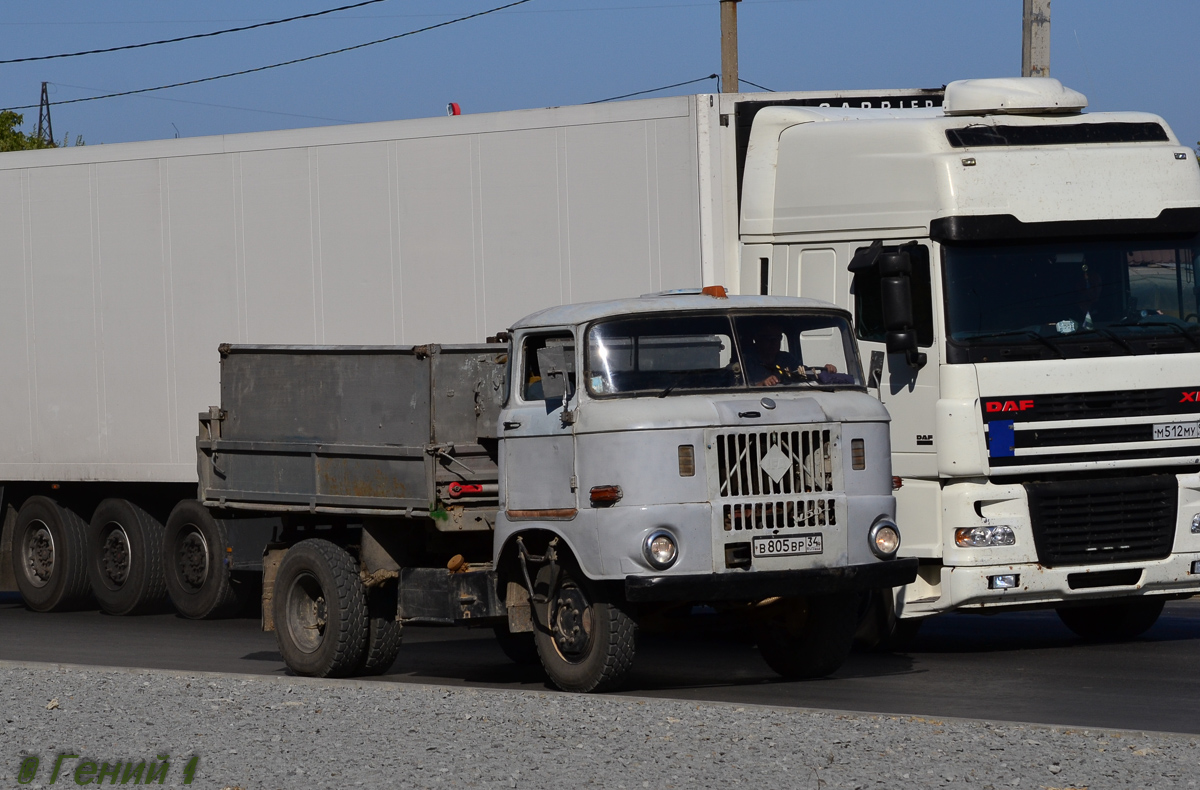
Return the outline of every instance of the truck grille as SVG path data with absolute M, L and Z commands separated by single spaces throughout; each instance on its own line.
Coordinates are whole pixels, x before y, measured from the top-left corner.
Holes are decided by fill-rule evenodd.
M 726 504 L 722 506 L 723 527 L 725 531 L 743 531 L 763 529 L 774 530 L 801 527 L 823 527 L 836 525 L 836 499 L 806 499 L 790 501 L 756 502 L 741 504 Z
M 1157 389 L 1005 396 L 986 396 L 979 399 L 982 420 L 987 428 L 990 469 L 999 474 L 1012 474 L 1031 466 L 1043 467 L 1064 464 L 1126 462 L 1153 458 L 1176 464 L 1196 464 L 1200 453 L 1200 441 L 1182 442 L 1155 442 L 1153 434 L 1153 422 L 1190 422 L 1200 418 L 1200 388 L 1189 386 Z M 1070 425 L 1081 420 L 1113 420 L 1116 424 Z M 1129 418 L 1145 419 L 1133 424 L 1120 422 Z M 1049 421 L 1060 423 L 1052 427 L 1038 427 Z M 1112 445 L 1101 450 L 1095 445 Z
M 719 497 L 767 496 L 829 492 L 833 490 L 835 461 L 830 428 L 823 426 L 815 429 L 787 429 L 746 432 L 718 433 L 714 438 L 717 460 Z
M 1026 483 L 1032 526 L 1039 562 L 1045 566 L 1107 563 L 1166 558 L 1172 551 L 1177 507 L 1176 479 L 1172 474 L 1130 478 L 1038 483 Z

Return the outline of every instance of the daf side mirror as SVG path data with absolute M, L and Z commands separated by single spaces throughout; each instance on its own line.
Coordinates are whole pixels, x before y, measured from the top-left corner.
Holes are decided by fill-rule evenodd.
M 911 289 L 911 259 L 905 251 L 880 253 L 877 262 L 880 275 L 881 303 L 886 333 L 885 340 L 888 353 L 903 354 L 909 367 L 920 370 L 927 362 L 927 354 L 919 353 Z

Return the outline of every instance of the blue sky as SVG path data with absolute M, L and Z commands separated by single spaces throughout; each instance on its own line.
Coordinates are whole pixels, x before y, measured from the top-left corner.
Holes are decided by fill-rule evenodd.
M 65 105 L 52 109 L 55 134 L 83 134 L 89 143 L 101 143 L 440 115 L 451 100 L 472 112 L 573 104 L 701 77 L 720 70 L 718 0 L 532 0 L 519 7 L 431 32 L 294 66 L 141 96 Z M 933 87 L 955 79 L 1020 75 L 1022 0 L 745 0 L 739 5 L 741 77 L 778 90 Z M 52 82 L 52 101 L 164 84 L 265 65 L 380 38 L 503 4 L 504 0 L 385 0 L 365 8 L 264 29 L 133 51 L 0 66 L 0 106 L 37 104 L 41 81 Z M 1163 115 L 1186 145 L 1200 140 L 1199 68 L 1200 3 L 1192 0 L 1053 0 L 1051 74 L 1089 97 L 1091 110 L 1142 109 Z M 32 3 L 6 3 L 0 26 L 0 59 L 121 45 L 233 27 L 348 4 L 352 0 L 104 0 L 38 0 Z M 716 90 L 712 81 L 654 95 Z M 26 130 L 36 124 L 37 109 L 26 111 Z

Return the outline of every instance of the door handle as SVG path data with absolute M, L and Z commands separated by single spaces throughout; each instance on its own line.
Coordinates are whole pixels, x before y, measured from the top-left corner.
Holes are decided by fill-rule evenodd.
M 516 421 L 507 421 L 503 423 L 504 430 L 510 430 L 515 429 L 521 427 L 522 422 Z

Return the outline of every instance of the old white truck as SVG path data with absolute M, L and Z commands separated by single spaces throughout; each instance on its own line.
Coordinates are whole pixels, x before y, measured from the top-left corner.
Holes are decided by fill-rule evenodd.
M 167 520 L 163 549 L 166 583 L 180 611 L 199 617 L 236 600 L 230 555 L 263 554 L 263 613 L 289 668 L 300 674 L 328 676 L 384 671 L 395 661 L 404 622 L 494 627 L 504 649 L 516 660 L 540 660 L 553 684 L 570 691 L 595 691 L 617 686 L 632 666 L 638 623 L 689 612 L 700 604 L 754 626 L 759 648 L 770 667 L 790 678 L 816 677 L 835 671 L 850 650 L 862 593 L 912 582 L 918 560 L 895 558 L 902 539 L 894 518 L 887 412 L 865 389 L 848 313 L 829 304 L 789 297 L 732 296 L 719 289 L 553 307 L 515 322 L 504 344 L 384 347 L 227 345 L 221 348 L 221 403 L 202 414 L 198 449 L 199 499 L 181 502 Z M 17 541 L 40 528 L 21 521 Z

